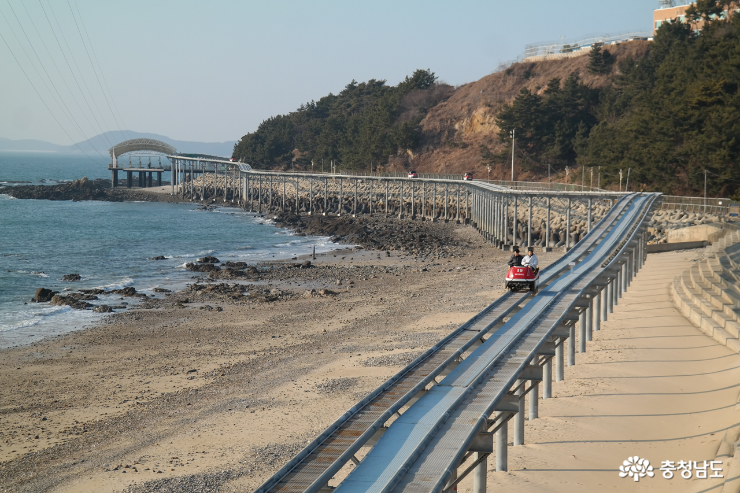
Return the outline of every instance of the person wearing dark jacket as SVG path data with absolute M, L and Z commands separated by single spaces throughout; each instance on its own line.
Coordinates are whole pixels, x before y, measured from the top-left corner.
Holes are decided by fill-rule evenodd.
M 519 253 L 519 251 L 518 247 L 515 247 L 513 251 L 514 252 L 509 261 L 508 264 L 511 267 L 518 266 L 522 266 L 522 257 Z

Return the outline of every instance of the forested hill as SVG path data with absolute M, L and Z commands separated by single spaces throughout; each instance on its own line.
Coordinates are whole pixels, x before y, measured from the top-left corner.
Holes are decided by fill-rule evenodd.
M 235 156 L 261 167 L 289 167 L 292 160 L 305 169 L 312 160 L 337 160 L 341 169 L 368 168 L 372 162 L 393 171 L 414 168 L 421 172 L 473 172 L 479 177 L 510 179 L 511 155 L 510 131 L 516 128 L 516 179 L 546 179 L 550 163 L 558 180 L 580 181 L 582 176 L 601 175 L 601 186 L 618 189 L 620 170 L 624 179 L 630 169 L 630 189 L 702 195 L 706 170 L 711 196 L 734 196 L 740 187 L 740 16 L 715 15 L 728 0 L 701 0 L 687 15 L 706 21 L 699 34 L 683 23 L 663 23 L 652 42 L 633 41 L 594 50 L 588 56 L 513 65 L 506 70 L 456 88 L 437 83 L 433 72 L 420 70 L 394 88 L 381 81 L 351 82 L 339 95 L 329 95 L 290 114 L 269 119 L 235 145 Z
M 435 74 L 428 70 L 418 70 L 396 86 L 388 86 L 382 79 L 359 83 L 353 80 L 337 95 L 329 95 L 301 106 L 298 110 L 287 115 L 275 116 L 263 122 L 255 132 L 244 136 L 234 147 L 234 156 L 259 168 L 266 168 L 291 166 L 294 159 L 299 167 L 309 166 L 312 161 L 317 165 L 323 160 L 327 169 L 332 160 L 343 170 L 369 167 L 373 163 L 386 164 L 391 156 L 418 147 L 420 130 L 419 123 L 429 109 L 448 97 L 455 90 L 450 86 L 437 83 Z

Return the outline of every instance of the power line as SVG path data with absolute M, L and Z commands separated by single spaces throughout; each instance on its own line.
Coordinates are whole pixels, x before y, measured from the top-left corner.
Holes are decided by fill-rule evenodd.
M 100 65 L 95 52 L 93 43 L 92 43 L 82 17 L 78 6 L 76 2 L 74 2 L 81 25 L 86 37 L 95 62 L 108 94 L 107 96 L 105 90 L 102 91 L 111 112 L 122 136 L 123 136 L 125 132 L 125 137 L 130 140 L 131 136 L 128 132 L 128 130 L 123 130 L 126 126 L 118 108 L 112 93 L 109 88 L 105 75 Z M 115 110 L 111 109 L 111 101 Z M 108 95 L 110 95 L 110 100 L 109 102 Z
M 51 110 L 33 83 L 15 55 L 9 45 L 0 31 L 0 39 L 2 39 L 4 43 L 13 57 L 26 78 L 33 89 L 37 95 L 61 129 L 80 151 L 89 159 L 95 164 L 97 164 L 90 156 L 85 153 L 69 134 Z
M 112 148 L 112 145 L 105 134 L 105 132 L 98 121 L 82 88 L 61 45 L 54 29 L 50 21 L 42 0 L 38 0 L 41 6 L 45 16 L 51 28 L 58 45 L 63 55 L 69 69 L 72 74 L 76 84 L 88 108 L 100 131 L 108 143 Z M 64 42 L 75 66 L 80 74 L 81 79 L 82 78 L 82 74 L 67 41 L 63 31 L 59 23 L 52 6 L 49 3 L 49 10 L 50 10 Z M 87 85 L 83 77 L 83 82 L 87 89 Z M 90 142 L 93 147 L 95 146 Z
M 106 96 L 94 65 L 91 56 L 84 38 L 80 29 L 80 27 L 69 0 L 67 2 L 74 21 L 79 35 L 86 53 L 88 60 L 93 71 L 99 86 L 103 95 L 105 99 L 112 116 L 113 116 L 115 122 L 115 117 Z M 98 110 L 101 114 L 101 118 L 105 122 L 103 116 L 99 109 Z M 97 103 L 96 106 L 97 109 Z
M 0 11 L 10 30 L 24 53 L 31 63 L 32 68 L 36 71 L 37 75 L 51 95 L 54 100 L 62 110 L 66 109 L 68 114 L 64 114 L 72 123 L 82 135 L 86 138 L 85 134 L 78 122 L 74 118 L 73 114 L 66 104 L 63 97 L 62 97 L 40 58 L 15 12 L 11 4 L 8 3 L 19 25 L 39 64 L 44 71 L 59 99 L 56 98 L 46 82 L 39 72 L 25 48 L 13 29 L 5 15 Z

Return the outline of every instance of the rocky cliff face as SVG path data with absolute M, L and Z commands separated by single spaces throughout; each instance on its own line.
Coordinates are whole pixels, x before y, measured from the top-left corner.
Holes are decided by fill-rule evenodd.
M 576 73 L 583 82 L 592 87 L 604 87 L 612 83 L 619 61 L 627 57 L 640 58 L 648 52 L 650 41 L 632 41 L 606 47 L 616 58 L 611 74 L 593 75 L 587 69 L 589 56 L 525 63 L 517 63 L 504 71 L 491 74 L 477 81 L 460 86 L 448 99 L 432 108 L 422 122 L 422 149 L 414 155 L 412 166 L 419 172 L 442 173 L 456 173 L 473 172 L 477 178 L 487 178 L 487 170 L 482 161 L 480 146 L 484 145 L 494 153 L 503 151 L 507 144 L 500 141 L 495 116 L 503 104 L 510 104 L 523 87 L 538 93 L 543 92 L 549 80 L 558 77 L 564 80 L 572 73 Z M 494 164 L 490 179 L 510 179 L 510 161 Z M 517 179 L 537 178 L 532 176 L 520 175 Z

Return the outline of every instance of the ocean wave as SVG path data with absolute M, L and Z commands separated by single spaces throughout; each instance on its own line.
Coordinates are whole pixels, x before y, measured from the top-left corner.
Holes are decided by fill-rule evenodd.
M 47 306 L 42 308 L 34 307 L 30 310 L 25 312 L 6 312 L 4 317 L 0 318 L 0 332 L 36 326 L 41 323 L 49 317 L 69 312 L 73 310 L 70 306 Z M 19 316 L 23 318 L 7 324 L 1 323 L 2 318 L 14 318 Z
M 108 284 L 107 285 L 97 286 L 96 289 L 112 290 L 121 289 L 125 288 L 134 284 L 134 280 L 131 278 L 123 278 L 120 282 Z

